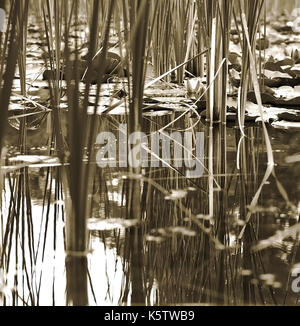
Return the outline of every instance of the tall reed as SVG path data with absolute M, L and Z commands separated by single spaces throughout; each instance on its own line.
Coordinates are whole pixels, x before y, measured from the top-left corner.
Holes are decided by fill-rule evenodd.
M 126 218 L 145 219 L 144 224 L 129 228 L 126 232 L 124 263 L 127 280 L 122 298 L 124 303 L 131 293 L 131 304 L 146 304 L 151 300 L 150 285 L 158 284 L 156 303 L 199 302 L 226 304 L 277 303 L 271 286 L 265 290 L 260 283 L 252 284 L 249 275 L 239 272 L 252 270 L 257 278 L 264 270 L 261 254 L 251 252 L 251 243 L 257 240 L 257 215 L 247 210 L 247 206 L 254 207 L 258 202 L 263 185 L 271 174 L 274 164 L 270 141 L 264 124 L 262 129 L 268 155 L 268 167 L 260 186 L 258 176 L 258 152 L 254 152 L 255 146 L 254 140 L 261 140 L 261 134 L 244 128 L 247 92 L 253 85 L 261 108 L 256 68 L 261 63 L 256 58 L 255 46 L 264 0 L 168 0 L 76 1 L 40 0 L 40 5 L 44 26 L 49 65 L 55 74 L 49 80 L 51 119 L 53 134 L 50 154 L 57 154 L 62 166 L 56 170 L 48 169 L 44 202 L 48 185 L 52 191 L 50 174 L 55 176 L 55 200 L 64 200 L 66 204 L 66 253 L 67 305 L 88 305 L 88 263 L 89 235 L 87 229 L 87 219 L 92 216 L 92 203 L 94 180 L 97 171 L 101 184 L 105 184 L 104 171 L 97 169 L 93 161 L 95 140 L 99 127 L 112 126 L 104 122 L 105 116 L 98 117 L 97 112 L 111 34 L 117 35 L 122 62 L 129 72 L 127 80 L 129 107 L 128 116 L 121 118 L 128 121 L 128 134 L 135 135 L 127 145 L 128 150 L 141 143 L 140 132 L 146 129 L 142 111 L 147 67 L 150 61 L 161 76 L 146 85 L 152 84 L 176 71 L 177 81 L 180 85 L 187 74 L 194 73 L 202 78 L 206 70 L 207 97 L 208 141 L 205 161 L 208 173 L 200 180 L 192 181 L 183 177 L 183 171 L 172 167 L 158 171 L 154 169 L 141 170 L 141 158 L 132 151 L 130 173 L 121 175 L 127 181 L 124 193 L 126 204 Z M 7 177 L 11 195 L 9 212 L 2 243 L 1 265 L 8 268 L 11 249 L 16 253 L 16 263 L 24 272 L 20 279 L 15 278 L 15 290 L 27 283 L 28 296 L 14 292 L 14 303 L 38 304 L 41 284 L 27 264 L 26 252 L 33 267 L 41 251 L 44 262 L 48 226 L 50 222 L 50 196 L 48 197 L 44 236 L 40 236 L 38 248 L 34 247 L 28 168 L 26 167 Z M 238 245 L 230 248 L 229 220 L 233 212 L 228 212 L 229 192 L 227 149 L 226 124 L 229 40 L 232 14 L 241 32 L 243 62 L 239 101 L 239 125 L 241 130 L 236 132 L 240 173 L 235 185 L 235 194 L 240 195 L 239 212 L 243 226 L 237 239 Z M 0 35 L 0 80 L 1 88 L 0 151 L 4 146 L 9 103 L 16 63 L 19 67 L 21 93 L 26 98 L 26 52 L 29 0 L 10 1 L 7 33 Z M 96 63 L 98 67 L 95 90 L 95 102 L 90 115 L 93 74 L 92 69 L 86 69 L 84 91 L 81 90 L 80 49 L 88 45 L 87 66 L 91 67 Z M 168 202 L 165 198 L 172 189 L 188 189 L 192 185 L 196 188 L 196 201 L 187 197 Z M 152 231 L 162 232 L 162 227 L 168 234 L 163 253 L 150 241 Z M 183 115 L 181 130 L 203 130 L 199 122 L 188 124 L 187 110 Z M 20 136 L 21 153 L 26 153 L 26 117 L 22 117 Z M 88 42 L 80 37 L 80 14 L 85 10 L 86 14 Z M 175 127 L 177 121 L 153 120 L 162 130 Z M 61 99 L 66 89 L 68 109 L 66 114 L 61 107 Z M 110 202 L 103 195 L 98 201 L 107 206 Z M 53 222 L 56 226 L 58 205 L 56 201 Z M 145 243 L 144 230 L 149 231 L 149 242 Z M 107 218 L 109 210 L 106 206 L 103 215 Z M 206 61 L 200 56 L 206 49 Z M 26 249 L 19 251 L 18 242 Z M 175 291 L 168 291 L 171 283 Z M 4 7 L 5 1 L 0 0 L 0 6 Z M 179 254 L 181 260 L 174 264 Z M 178 228 L 183 232 L 177 237 Z M 26 231 L 30 240 L 26 243 Z M 142 269 L 146 262 L 148 270 Z
M 79 84 L 80 78 L 78 69 L 78 52 L 76 48 L 75 73 L 75 82 L 72 81 L 71 70 L 71 64 L 69 56 L 68 41 L 68 33 L 65 33 L 66 78 L 67 84 L 67 91 L 69 107 L 70 163 L 69 188 L 72 201 L 72 210 L 68 212 L 67 223 L 67 238 L 66 246 L 68 254 L 67 259 L 67 265 L 70 266 L 68 277 L 68 299 L 70 304 L 87 304 L 87 263 L 86 259 L 87 251 L 87 227 L 86 229 L 87 218 L 91 215 L 88 197 L 92 174 L 91 162 L 97 129 L 95 124 L 97 108 L 102 80 L 105 70 L 106 53 L 108 46 L 110 27 L 115 1 L 113 0 L 109 2 L 108 10 L 102 13 L 105 20 L 105 28 L 102 32 L 102 50 L 97 59 L 97 63 L 100 68 L 98 72 L 97 81 L 96 98 L 94 108 L 93 121 L 89 124 L 88 113 L 88 100 L 90 92 L 90 85 L 92 78 L 92 70 L 88 68 L 85 80 L 86 83 L 82 105 L 79 100 Z M 96 50 L 95 46 L 98 38 L 98 20 L 103 9 L 98 0 L 93 1 L 93 10 L 91 22 L 90 35 L 87 64 L 90 68 Z M 78 12 L 78 1 L 75 6 L 75 22 Z M 81 279 L 78 278 L 78 267 L 81 271 Z M 84 161 L 85 154 L 88 153 L 88 162 Z M 69 9 L 65 5 L 65 13 Z
M 128 57 L 131 59 L 130 70 L 132 74 L 132 79 L 128 78 L 129 90 L 130 90 L 129 99 L 128 131 L 130 135 L 134 136 L 131 144 L 128 144 L 128 148 L 132 149 L 134 144 L 135 145 L 141 146 L 142 138 L 141 140 L 140 134 L 142 127 L 142 109 L 147 59 L 147 37 L 149 29 L 148 24 L 150 4 L 150 0 L 146 0 L 142 2 L 135 0 L 129 0 L 127 4 L 125 2 L 124 5 L 123 10 L 128 12 L 129 21 L 129 25 L 125 27 L 125 34 L 129 36 L 129 42 L 127 48 Z M 135 178 L 129 181 L 128 214 L 132 218 L 134 217 L 141 218 L 140 200 L 141 194 L 141 187 L 140 180 Z M 133 150 L 129 152 L 133 154 L 129 159 L 132 164 L 130 164 L 132 173 L 138 176 L 141 172 L 141 152 L 134 158 Z
M 10 14 L 7 26 L 7 36 L 8 46 L 4 45 L 1 49 L 2 52 L 0 57 L 1 63 L 1 72 L 4 71 L 4 76 L 0 78 L 0 82 L 2 82 L 0 94 L 1 108 L 0 131 L 0 153 L 2 153 L 4 139 L 7 123 L 8 114 L 8 110 L 12 86 L 17 62 L 19 43 L 15 22 L 17 18 L 20 6 L 19 1 L 12 1 L 10 8 Z M 0 6 L 5 8 L 3 0 Z M 21 17 L 20 24 L 24 18 Z

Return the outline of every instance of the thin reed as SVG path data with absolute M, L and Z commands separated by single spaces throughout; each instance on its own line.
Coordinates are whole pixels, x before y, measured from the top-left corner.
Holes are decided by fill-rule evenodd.
M 7 2 L 0 0 L 0 7 L 6 10 L 6 30 L 0 33 L 0 169 L 1 242 L 0 247 L 0 298 L 4 305 L 38 305 L 43 303 L 44 292 L 51 297 L 51 305 L 59 304 L 60 284 L 66 287 L 65 305 L 86 305 L 101 302 L 101 296 L 118 304 L 157 305 L 198 303 L 226 305 L 277 304 L 283 295 L 283 303 L 289 302 L 288 287 L 291 282 L 291 271 L 287 273 L 286 289 L 279 296 L 273 283 L 264 282 L 269 266 L 261 249 L 260 219 L 263 215 L 258 210 L 267 183 L 272 179 L 289 214 L 296 214 L 297 209 L 275 173 L 275 157 L 269 132 L 263 118 L 261 92 L 265 84 L 261 75 L 264 53 L 256 50 L 257 34 L 266 33 L 267 2 L 263 0 L 87 0 L 15 0 Z M 176 147 L 201 162 L 204 173 L 198 178 L 191 178 L 185 168 L 164 157 L 158 157 L 147 147 L 147 160 L 157 159 L 162 167 L 142 166 L 142 150 L 146 149 L 142 132 L 163 134 Z M 179 113 L 166 107 L 171 113 L 162 117 L 155 114 L 162 109 L 161 104 L 151 103 L 154 115 L 146 115 L 149 105 L 147 95 L 159 88 L 160 93 L 182 91 L 185 80 L 195 76 L 201 87 L 194 102 L 184 99 Z M 121 268 L 123 278 L 117 300 L 109 284 L 111 275 L 105 270 L 109 290 L 95 290 L 99 284 L 93 273 L 90 256 L 98 240 L 106 252 L 113 248 L 115 275 Z M 130 166 L 100 166 L 97 161 L 97 145 L 97 136 L 101 131 L 131 135 L 123 144 Z M 242 58 L 240 85 L 237 89 L 238 103 L 234 132 L 228 128 L 228 114 L 230 37 L 233 27 L 238 34 Z M 29 78 L 28 65 L 31 33 L 29 27 L 32 19 L 39 24 L 40 50 L 43 55 L 44 82 L 38 77 Z M 32 155 L 29 138 L 32 131 L 30 116 L 38 117 L 41 112 L 47 117 L 46 155 Z M 17 80 L 21 110 L 18 116 L 9 119 L 20 123 L 13 131 L 18 135 L 17 154 L 7 155 L 12 125 L 8 124 L 12 93 L 14 89 Z M 197 157 L 184 145 L 175 140 L 173 132 L 190 132 L 190 145 L 195 146 L 197 132 L 206 134 L 202 158 Z M 247 95 L 253 88 L 262 120 L 261 125 L 250 127 L 245 122 Z M 37 80 L 48 93 L 42 104 L 32 96 L 32 86 Z M 289 257 L 289 269 L 297 262 L 297 249 L 299 238 L 293 235 L 293 249 Z M 39 213 L 32 179 L 37 177 L 43 184 L 38 184 L 41 203 Z M 106 221 L 123 224 L 125 232 L 111 226 L 103 229 L 96 223 Z M 56 283 L 60 270 L 55 261 L 63 260 L 65 277 L 64 282 Z M 200 104 L 205 106 L 205 119 L 201 118 L 198 108 Z M 114 116 L 111 112 L 121 106 L 124 113 Z M 102 255 L 96 268 L 107 267 Z M 52 274 L 43 268 L 48 264 L 52 267 Z M 266 245 L 268 250 L 275 242 L 271 239 Z M 118 65 L 108 69 L 116 60 Z M 294 229 L 287 229 L 291 236 Z M 62 259 L 59 250 L 65 253 Z M 92 228 L 94 223 L 99 230 Z

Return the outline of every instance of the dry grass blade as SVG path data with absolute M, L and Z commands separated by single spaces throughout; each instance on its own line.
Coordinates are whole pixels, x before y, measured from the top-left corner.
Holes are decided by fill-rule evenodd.
M 268 163 L 267 169 L 261 183 L 252 200 L 250 205 L 250 209 L 246 216 L 245 221 L 245 225 L 242 229 L 238 237 L 240 239 L 241 239 L 252 214 L 251 209 L 252 208 L 257 205 L 258 200 L 262 189 L 272 172 L 274 168 L 274 161 L 272 148 L 268 132 L 263 119 L 263 115 L 262 102 L 260 92 L 259 84 L 256 72 L 256 68 L 254 59 L 252 53 L 246 19 L 244 12 L 241 17 L 245 36 L 247 41 L 249 54 L 250 64 L 250 71 L 254 88 L 256 98 L 262 119 L 262 126 L 265 140 L 266 144 Z

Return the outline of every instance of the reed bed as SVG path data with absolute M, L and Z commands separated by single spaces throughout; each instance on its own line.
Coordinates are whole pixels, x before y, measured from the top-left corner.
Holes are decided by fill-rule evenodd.
M 97 305 L 97 298 L 88 264 L 88 257 L 95 235 L 88 230 L 88 224 L 95 212 L 103 218 L 113 218 L 115 208 L 107 188 L 117 181 L 122 186 L 121 201 L 116 209 L 122 219 L 136 221 L 139 225 L 127 228 L 124 235 L 115 232 L 109 236 L 103 230 L 98 233 L 105 245 L 112 239 L 122 260 L 123 281 L 118 304 L 150 304 L 163 305 L 172 303 L 239 304 L 277 304 L 276 290 L 271 285 L 265 286 L 259 278 L 266 270 L 261 252 L 252 252 L 252 245 L 259 240 L 259 214 L 253 212 L 259 201 L 265 184 L 272 174 L 276 179 L 271 143 L 265 123 L 255 129 L 245 126 L 245 107 L 248 90 L 254 88 L 257 101 L 261 108 L 260 90 L 264 82 L 259 80 L 262 58 L 256 56 L 256 36 L 266 23 L 264 14 L 266 2 L 262 0 L 144 0 L 75 1 L 25 0 L 5 2 L 0 0 L 0 8 L 6 8 L 7 18 L 6 31 L 0 34 L 0 101 L 1 105 L 0 128 L 1 175 L 0 191 L 8 193 L 8 209 L 4 210 L 3 195 L 0 202 L 2 232 L 1 237 L 0 268 L 8 274 L 13 268 L 21 270 L 23 275 L 14 275 L 11 301 L 3 295 L 3 304 L 22 305 L 40 305 L 45 270 L 36 271 L 46 260 L 50 237 L 54 260 L 58 257 L 57 248 L 61 241 L 66 254 L 66 305 L 88 305 L 92 299 Z M 25 99 L 29 98 L 27 71 L 28 24 L 33 15 L 41 24 L 45 66 L 51 69 L 53 75 L 47 77 L 49 97 L 47 110 L 49 133 L 46 153 L 59 159 L 59 167 L 47 166 L 44 188 L 42 193 L 43 203 L 38 235 L 34 233 L 36 220 L 32 213 L 33 204 L 29 164 L 13 166 L 5 173 L 5 147 L 8 113 L 16 68 L 18 72 L 22 99 L 22 115 L 20 121 L 18 150 L 23 156 L 29 152 L 27 108 Z M 129 158 L 134 164 L 129 168 L 100 168 L 95 163 L 97 133 L 108 129 L 115 132 L 115 128 L 120 122 L 128 125 L 127 133 L 136 135 L 132 141 L 124 145 L 129 152 L 136 145 L 143 146 L 140 132 L 191 131 L 194 142 L 196 132 L 204 131 L 208 137 L 204 153 L 204 177 L 194 180 L 185 176 L 185 170 L 161 159 L 168 169 L 141 168 L 141 155 Z M 180 116 L 144 118 L 142 110 L 146 89 L 158 82 L 169 87 L 175 83 L 182 87 L 185 79 L 192 76 L 200 77 L 205 87 L 196 100 L 206 99 L 206 126 L 187 114 L 197 112 L 191 106 Z M 235 123 L 235 149 L 237 154 L 232 165 L 228 160 L 227 123 L 228 66 L 230 34 L 233 25 L 238 30 L 243 58 L 239 96 L 239 113 Z M 103 100 L 102 93 L 106 76 L 106 66 L 112 49 L 120 55 L 119 67 L 128 73 L 122 80 L 126 95 L 100 115 L 96 113 Z M 109 115 L 109 111 L 123 103 L 128 114 L 116 118 Z M 52 291 L 52 305 L 57 304 L 55 270 L 53 266 Z M 278 179 L 275 183 L 288 206 L 294 208 Z M 188 195 L 170 199 L 173 189 L 186 191 Z M 265 149 L 267 153 L 267 169 L 259 164 Z M 146 84 L 150 65 L 157 74 Z M 86 67 L 82 72 L 82 49 L 85 49 Z M 233 214 L 238 214 L 240 226 L 231 222 Z M 63 108 L 62 102 L 66 96 L 67 110 Z M 91 67 L 97 65 L 96 79 Z M 295 262 L 295 251 L 290 264 Z M 261 180 L 261 170 L 266 172 Z M 91 105 L 91 94 L 95 100 Z

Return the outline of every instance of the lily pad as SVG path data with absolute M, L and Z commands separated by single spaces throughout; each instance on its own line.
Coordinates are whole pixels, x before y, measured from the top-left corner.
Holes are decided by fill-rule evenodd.
M 283 120 L 281 121 L 274 121 L 271 125 L 275 128 L 287 130 L 287 129 L 300 130 L 300 122 L 288 121 Z
M 270 94 L 266 93 L 261 93 L 262 103 L 265 104 L 269 104 L 277 106 L 286 107 L 290 106 L 295 107 L 299 107 L 300 110 L 300 96 L 290 99 L 278 98 Z M 254 91 L 250 91 L 249 93 L 248 91 L 247 99 L 250 101 L 254 103 L 257 103 L 256 98 Z
M 112 230 L 122 228 L 126 228 L 135 226 L 141 222 L 137 219 L 132 219 L 112 218 L 105 219 L 95 218 L 89 218 L 87 221 L 87 226 L 90 231 L 97 231 Z
M 289 121 L 300 122 L 300 110 L 299 112 L 291 111 L 288 111 L 280 113 L 278 115 L 279 120 L 284 120 Z

